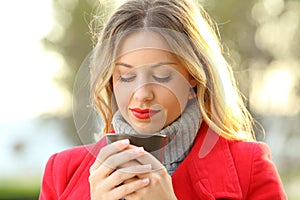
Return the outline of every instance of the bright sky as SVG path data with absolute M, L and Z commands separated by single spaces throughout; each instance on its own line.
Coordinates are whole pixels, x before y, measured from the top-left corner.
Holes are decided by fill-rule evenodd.
M 1 26 L 0 45 L 1 60 L 0 69 L 0 89 L 1 93 L 0 104 L 0 120 L 11 120 L 33 118 L 43 111 L 56 109 L 63 104 L 63 97 L 56 86 L 53 82 L 53 77 L 60 69 L 60 63 L 58 55 L 45 51 L 39 40 L 50 31 L 53 23 L 51 9 L 51 0 L 28 0 L 26 1 L 20 0 L 14 1 L 2 1 L 0 8 L 0 22 Z
M 299 72 L 297 69 L 297 64 L 290 62 L 287 61 L 283 62 L 277 62 L 271 63 L 268 69 L 264 71 L 256 70 L 253 77 L 253 84 L 250 98 L 251 108 L 257 112 L 266 115 L 270 114 L 279 115 L 295 115 L 300 111 L 299 99 L 296 94 L 295 87 L 297 83 L 295 74 Z
M 0 185 L 4 183 L 2 179 L 6 177 L 13 177 L 16 179 L 26 178 L 24 183 L 27 187 L 33 181 L 35 181 L 34 177 L 40 176 L 46 162 L 50 155 L 72 145 L 63 135 L 62 129 L 57 123 L 49 122 L 42 125 L 35 119 L 39 114 L 51 111 L 64 110 L 70 106 L 64 106 L 65 103 L 69 103 L 68 99 L 56 85 L 53 79 L 54 75 L 60 72 L 62 62 L 59 55 L 46 51 L 40 41 L 53 27 L 52 9 L 51 0 L 17 0 L 13 1 L 0 1 L 0 24 L 1 28 L 0 37 L 0 51 L 1 55 L 0 70 L 0 158 L 0 172 Z M 16 151 L 15 147 L 21 145 L 23 151 Z M 23 183 L 18 180 L 18 184 Z

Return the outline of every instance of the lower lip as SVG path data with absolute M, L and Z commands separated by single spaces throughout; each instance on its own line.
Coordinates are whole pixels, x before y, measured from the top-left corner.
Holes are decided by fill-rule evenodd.
M 132 110 L 131 111 L 136 118 L 144 120 L 149 119 L 160 111 L 154 111 L 146 112 L 142 113 L 144 112 L 139 112 Z

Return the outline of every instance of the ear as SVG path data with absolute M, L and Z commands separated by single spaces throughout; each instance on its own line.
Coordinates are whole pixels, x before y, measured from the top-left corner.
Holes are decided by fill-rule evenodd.
M 189 83 L 193 89 L 196 85 L 197 85 L 197 83 L 196 79 L 195 79 L 192 77 L 190 77 Z
M 194 91 L 194 89 L 197 85 L 197 83 L 196 79 L 191 76 L 190 75 L 189 83 L 191 87 L 190 89 L 189 96 L 189 100 L 192 99 L 196 98 L 197 97 Z

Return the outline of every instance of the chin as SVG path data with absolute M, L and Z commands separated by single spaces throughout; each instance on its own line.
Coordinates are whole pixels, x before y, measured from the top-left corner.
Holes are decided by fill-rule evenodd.
M 157 127 L 152 125 L 142 126 L 138 125 L 140 126 L 132 125 L 133 128 L 137 133 L 142 134 L 153 134 L 160 131 L 162 129 L 164 128 L 162 127 Z

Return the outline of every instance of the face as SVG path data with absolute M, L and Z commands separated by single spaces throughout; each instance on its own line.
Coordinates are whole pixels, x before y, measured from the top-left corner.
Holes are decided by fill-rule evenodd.
M 139 133 L 150 134 L 156 132 L 169 125 L 180 116 L 186 105 L 190 94 L 190 88 L 195 86 L 196 82 L 191 76 L 175 55 L 171 53 L 169 47 L 162 37 L 156 33 L 150 32 L 139 32 L 127 36 L 120 45 L 117 58 L 115 62 L 115 69 L 113 75 L 113 89 L 118 108 L 126 121 Z

